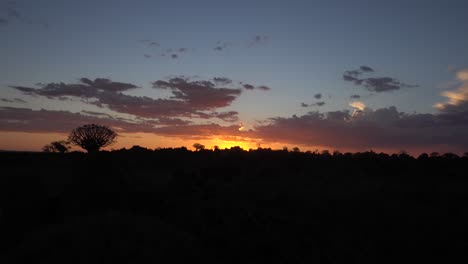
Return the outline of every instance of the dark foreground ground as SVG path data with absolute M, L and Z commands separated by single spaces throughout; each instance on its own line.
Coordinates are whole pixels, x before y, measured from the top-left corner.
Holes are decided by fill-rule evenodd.
M 90 155 L 80 153 L 60 154 L 28 153 L 0 153 L 1 176 L 0 185 L 0 263 L 281 263 L 423 263 L 430 260 L 442 263 L 468 263 L 468 158 L 444 157 L 414 159 L 407 156 L 390 156 L 367 153 L 334 156 L 272 151 L 243 152 L 238 150 L 189 152 L 180 149 L 172 150 L 147 151 L 135 149 Z

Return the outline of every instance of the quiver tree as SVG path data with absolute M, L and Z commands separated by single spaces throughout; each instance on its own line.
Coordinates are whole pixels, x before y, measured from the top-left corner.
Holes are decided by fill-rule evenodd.
M 54 152 L 63 153 L 68 152 L 71 147 L 68 145 L 71 144 L 67 141 L 54 141 L 49 144 L 46 145 L 41 149 L 45 152 Z
M 88 124 L 74 129 L 70 134 L 68 139 L 71 144 L 77 145 L 84 149 L 89 153 L 98 152 L 100 148 L 111 145 L 111 144 L 115 143 L 116 133 L 110 129 L 108 127 L 94 124 Z

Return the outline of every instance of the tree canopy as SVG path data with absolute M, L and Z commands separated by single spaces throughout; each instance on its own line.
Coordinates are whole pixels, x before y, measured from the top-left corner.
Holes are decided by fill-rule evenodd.
M 114 131 L 109 128 L 105 126 L 94 124 L 88 124 L 74 129 L 70 134 L 68 139 L 71 143 L 79 146 L 84 149 L 89 153 L 98 152 L 102 148 L 110 145 L 116 142 L 115 139 L 117 135 Z

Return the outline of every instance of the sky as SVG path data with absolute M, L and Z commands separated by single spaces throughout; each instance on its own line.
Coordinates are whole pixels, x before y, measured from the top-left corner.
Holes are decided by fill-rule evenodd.
M 419 153 L 424 152 L 447 152 L 464 153 L 468 150 L 468 2 L 460 0 L 330 1 L 297 0 L 281 1 L 222 1 L 185 1 L 181 0 L 159 1 L 20 0 L 12 1 L 0 0 L 0 141 L 0 149 L 37 151 L 52 141 L 65 139 L 72 129 L 85 124 L 95 123 L 109 126 L 119 134 L 117 142 L 108 149 L 116 149 L 138 145 L 149 148 L 190 146 L 197 141 L 207 146 L 255 148 L 262 147 L 298 147 L 302 150 L 374 151 Z

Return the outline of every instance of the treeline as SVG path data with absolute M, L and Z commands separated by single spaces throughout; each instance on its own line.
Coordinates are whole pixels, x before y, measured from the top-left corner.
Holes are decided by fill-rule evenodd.
M 0 240 L 0 263 L 165 263 L 195 262 L 212 263 L 351 263 L 440 262 L 463 263 L 467 261 L 468 183 L 468 157 L 449 154 L 422 155 L 416 158 L 404 153 L 390 155 L 372 152 L 354 153 L 323 153 L 262 149 L 246 151 L 239 148 L 191 151 L 185 148 L 172 148 L 151 150 L 136 146 L 130 149 L 89 153 L 0 153 L 0 165 L 3 171 L 0 181 Z

